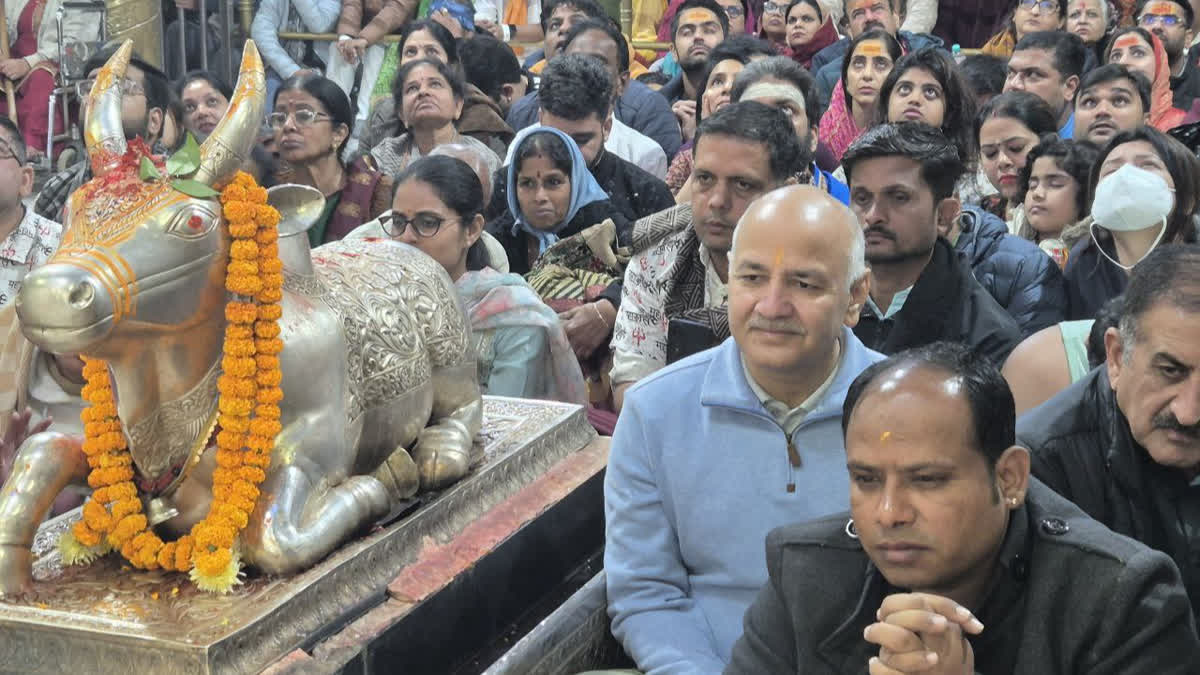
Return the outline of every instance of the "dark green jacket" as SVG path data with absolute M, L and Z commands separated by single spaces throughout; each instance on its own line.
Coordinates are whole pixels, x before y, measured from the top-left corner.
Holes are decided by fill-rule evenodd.
M 970 636 L 977 672 L 983 675 L 1017 673 L 1025 675 L 1181 675 L 1195 673 L 1200 665 L 1200 647 L 1187 598 L 1175 566 L 1167 556 L 1110 531 L 1032 478 L 1026 504 L 1013 512 L 1001 553 L 998 579 L 981 607 L 971 608 L 986 627 L 982 635 Z M 745 633 L 735 645 L 727 673 L 766 674 L 845 675 L 867 672 L 867 662 L 879 649 L 861 636 L 886 595 L 904 591 L 890 586 L 869 560 L 857 539 L 847 535 L 847 515 L 777 529 L 768 536 L 766 557 L 770 579 L 745 615 Z

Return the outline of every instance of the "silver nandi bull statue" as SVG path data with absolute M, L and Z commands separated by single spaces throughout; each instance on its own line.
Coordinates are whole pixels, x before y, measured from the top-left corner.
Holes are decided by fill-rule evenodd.
M 323 197 L 308 188 L 289 186 L 271 190 L 269 201 L 280 213 L 279 253 L 284 275 L 279 330 L 283 396 L 270 464 L 236 546 L 241 560 L 266 573 L 287 574 L 307 568 L 420 489 L 438 489 L 461 479 L 469 469 L 474 438 L 481 426 L 482 406 L 466 319 L 449 277 L 435 261 L 396 241 L 362 241 L 329 245 L 311 257 L 304 230 L 321 210 Z M 84 133 L 95 177 L 70 199 L 62 247 L 48 263 L 28 274 L 16 302 L 24 334 L 41 349 L 57 353 L 81 353 L 105 362 L 142 509 L 152 533 L 165 539 L 181 536 L 206 517 L 213 500 L 214 439 L 226 323 L 226 267 L 231 255 L 231 234 L 218 199 L 198 196 L 196 185 L 220 187 L 230 182 L 252 148 L 265 106 L 264 68 L 253 42 L 246 43 L 235 93 L 226 116 L 200 148 L 190 192 L 138 172 L 137 141 L 125 141 L 121 123 L 121 82 L 133 48 L 128 42 L 106 64 L 94 87 Z M 37 528 L 60 490 L 88 479 L 89 469 L 81 438 L 45 432 L 31 437 L 21 446 L 12 475 L 0 491 L 0 596 L 31 588 L 31 546 Z

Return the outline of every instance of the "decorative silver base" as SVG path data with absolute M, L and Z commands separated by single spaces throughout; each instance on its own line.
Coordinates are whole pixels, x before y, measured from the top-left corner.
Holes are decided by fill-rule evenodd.
M 252 577 L 226 597 L 199 592 L 179 574 L 129 570 L 120 557 L 112 554 L 88 567 L 63 567 L 56 548 L 57 537 L 79 517 L 76 511 L 44 523 L 35 541 L 35 594 L 18 601 L 0 603 L 0 670 L 27 673 L 206 673 L 255 672 L 301 645 L 312 633 L 349 618 L 347 614 L 382 596 L 388 583 L 415 559 L 426 542 L 447 543 L 479 516 L 530 483 L 558 461 L 586 446 L 596 435 L 579 406 L 485 396 L 484 427 L 477 439 L 484 457 L 470 475 L 401 520 L 348 544 L 307 572 L 288 578 Z

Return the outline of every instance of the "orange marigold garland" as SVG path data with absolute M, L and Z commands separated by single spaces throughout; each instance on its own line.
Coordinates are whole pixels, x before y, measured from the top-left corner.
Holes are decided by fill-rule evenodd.
M 213 476 L 212 501 L 206 518 L 194 526 L 190 534 L 166 544 L 148 527 L 133 478 L 132 458 L 122 433 L 105 362 L 85 358 L 83 398 L 90 404 L 81 414 L 85 429 L 83 449 L 90 466 L 89 483 L 95 491 L 83 507 L 83 518 L 59 541 L 64 563 L 81 565 L 116 548 L 137 568 L 185 571 L 202 590 L 224 593 L 240 582 L 240 560 L 234 546 L 255 505 L 281 425 L 279 403 L 283 398 L 278 355 L 283 349 L 278 322 L 282 314 L 282 264 L 277 253 L 279 213 L 267 204 L 267 194 L 250 175 L 240 171 L 220 195 L 232 240 L 225 287 L 234 295 L 224 310 L 227 322 L 218 389 L 217 467 Z

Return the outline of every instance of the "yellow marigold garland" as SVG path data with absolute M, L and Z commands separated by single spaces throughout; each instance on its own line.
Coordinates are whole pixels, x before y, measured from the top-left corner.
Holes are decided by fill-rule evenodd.
M 66 564 L 85 564 L 115 548 L 135 566 L 144 569 L 165 569 L 187 573 L 202 590 L 224 593 L 239 583 L 241 564 L 235 546 L 259 495 L 258 487 L 265 479 L 275 438 L 281 430 L 279 403 L 283 397 L 278 355 L 283 349 L 278 322 L 282 315 L 282 264 L 278 256 L 278 212 L 267 204 L 267 192 L 241 171 L 220 195 L 232 241 L 225 286 L 234 296 L 224 309 L 227 322 L 218 389 L 217 467 L 213 476 L 212 501 L 207 517 L 177 541 L 164 543 L 148 526 L 133 477 L 132 458 L 121 429 L 105 362 L 85 357 L 83 398 L 90 404 L 81 414 L 86 436 L 82 447 L 90 466 L 89 485 L 95 490 L 83 508 L 83 517 L 59 542 Z

